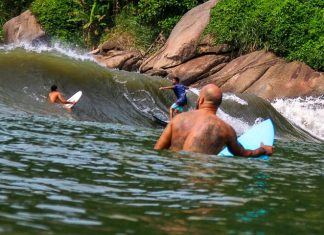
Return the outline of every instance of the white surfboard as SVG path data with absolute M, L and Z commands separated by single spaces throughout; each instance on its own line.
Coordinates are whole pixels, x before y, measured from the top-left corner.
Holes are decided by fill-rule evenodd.
M 66 101 L 73 102 L 78 102 L 82 95 L 82 91 L 79 91 L 76 93 L 71 97 Z M 64 104 L 64 107 L 70 109 L 68 108 L 72 108 L 75 104 Z

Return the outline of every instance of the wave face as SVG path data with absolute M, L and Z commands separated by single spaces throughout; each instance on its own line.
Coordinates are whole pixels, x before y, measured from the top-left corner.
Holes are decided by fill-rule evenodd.
M 106 69 L 94 62 L 90 56 L 79 54 L 75 52 L 65 51 L 59 47 L 50 48 L 42 47 L 34 48 L 0 47 L 0 103 L 14 109 L 33 114 L 61 116 L 78 120 L 104 122 L 151 127 L 156 125 L 151 118 L 151 112 L 167 117 L 168 109 L 175 99 L 172 91 L 159 91 L 159 87 L 169 84 L 167 80 L 140 74 Z M 239 135 L 262 119 L 271 118 L 275 124 L 278 138 L 318 140 L 324 138 L 324 130 L 318 119 L 323 118 L 323 99 L 311 100 L 277 100 L 272 104 L 254 95 L 244 95 L 224 94 L 224 99 L 218 114 L 233 126 Z M 50 87 L 55 83 L 67 99 L 79 90 L 83 91 L 83 95 L 80 101 L 76 106 L 72 114 L 67 113 L 61 106 L 48 104 L 47 97 Z M 188 92 L 188 109 L 194 109 L 198 91 L 192 90 Z M 306 115 L 310 110 L 314 110 L 314 115 Z M 321 115 L 315 115 L 319 107 Z M 303 111 L 299 111 L 301 107 Z
M 0 102 L 12 107 L 31 113 L 70 116 L 74 119 L 129 124 L 146 125 L 149 121 L 142 118 L 146 111 L 151 107 L 156 107 L 155 102 L 160 102 L 154 98 L 159 98 L 167 100 L 167 94 L 162 94 L 158 97 L 153 97 L 149 94 L 158 93 L 159 84 L 155 80 L 135 73 L 131 73 L 108 70 L 89 60 L 76 60 L 60 54 L 49 52 L 27 52 L 21 49 L 17 49 L 4 53 L 0 53 L 0 76 L 1 82 L 0 89 L 1 93 Z M 72 115 L 67 114 L 65 110 L 55 105 L 51 105 L 47 103 L 47 95 L 52 84 L 56 84 L 66 99 L 79 90 L 83 90 L 83 96 Z M 137 103 L 141 103 L 141 107 L 137 107 Z

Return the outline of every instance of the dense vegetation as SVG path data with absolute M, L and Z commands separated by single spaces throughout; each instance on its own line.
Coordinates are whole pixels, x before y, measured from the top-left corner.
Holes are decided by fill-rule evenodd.
M 319 70 L 324 70 L 324 0 L 226 0 L 222 0 L 212 12 L 212 20 L 206 32 L 214 33 L 218 43 L 229 43 L 235 46 L 244 52 L 248 52 L 258 49 L 267 49 L 273 51 L 278 55 L 283 56 L 290 60 L 300 60 Z
M 72 42 L 89 48 L 96 45 L 105 38 L 110 38 L 116 36 L 116 32 L 121 33 L 127 33 L 133 37 L 136 45 L 142 48 L 150 44 L 158 34 L 162 32 L 167 37 L 171 30 L 185 12 L 197 5 L 207 0 L 185 0 L 181 1 L 175 0 L 0 0 L 0 22 L 2 26 L 9 19 L 18 15 L 29 7 L 36 16 L 43 27 L 52 37 L 57 38 L 64 42 Z
M 207 0 L 77 0 L 0 0 L 0 24 L 2 25 L 9 19 L 18 15 L 28 8 L 34 13 L 48 34 L 54 38 L 64 42 L 76 44 L 82 47 L 91 48 L 108 39 L 118 41 L 130 48 L 134 47 L 143 51 L 148 48 L 158 35 L 168 36 L 174 26 L 185 12 Z M 290 60 L 300 60 L 319 70 L 324 70 L 324 0 L 221 0 L 212 11 L 212 20 L 206 32 L 213 35 L 217 43 L 228 43 L 236 47 L 243 53 L 259 49 L 265 49 L 273 51 L 279 56 L 283 56 Z
M 32 11 L 37 17 L 41 24 L 47 32 L 59 38 L 64 41 L 82 43 L 88 47 L 96 45 L 105 38 L 110 38 L 119 33 L 126 33 L 133 36 L 137 46 L 144 47 L 158 35 L 162 31 L 167 35 L 185 12 L 204 1 L 200 0 L 185 0 L 181 1 L 175 0 L 132 0 L 72 0 L 34 0 L 31 6 Z

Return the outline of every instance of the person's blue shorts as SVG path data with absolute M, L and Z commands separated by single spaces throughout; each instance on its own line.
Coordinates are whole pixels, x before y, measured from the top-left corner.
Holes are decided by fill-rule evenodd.
M 183 106 L 179 106 L 177 103 L 173 103 L 171 107 L 171 108 L 176 110 L 180 112 L 183 112 L 184 107 Z

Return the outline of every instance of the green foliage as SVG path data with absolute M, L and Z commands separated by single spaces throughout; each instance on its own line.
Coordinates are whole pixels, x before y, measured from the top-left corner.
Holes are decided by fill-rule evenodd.
M 108 15 L 112 10 L 113 1 L 87 0 L 73 0 L 79 7 L 73 10 L 73 21 L 79 23 L 77 22 L 82 22 L 82 29 L 84 41 L 87 46 L 90 47 L 95 44 L 97 44 L 100 38 L 100 35 L 103 31 L 107 25 L 108 21 L 107 13 Z
M 3 40 L 3 27 L 2 27 L 4 24 L 6 20 L 5 17 L 5 8 L 3 6 L 3 2 L 0 2 L 0 27 L 1 25 L 0 30 L 0 42 L 4 41 Z
M 31 5 L 31 10 L 49 35 L 62 41 L 88 47 L 94 46 L 104 39 L 117 40 L 119 36 L 129 47 L 136 47 L 142 51 L 149 47 L 159 33 L 162 32 L 167 37 L 175 25 L 187 11 L 207 0 L 77 0 L 0 0 L 0 25 L 2 26 L 6 21 L 18 15 Z M 298 60 L 303 61 L 316 69 L 324 70 L 324 0 L 221 0 L 212 11 L 212 19 L 206 32 L 212 34 L 217 39 L 217 43 L 228 43 L 238 48 L 243 52 L 247 52 L 259 49 L 271 50 L 280 56 L 283 56 L 290 60 Z M 1 26 L 0 33 L 0 42 L 3 38 Z
M 113 25 L 115 15 L 119 13 L 123 6 L 133 1 L 119 0 L 34 0 L 32 7 L 32 11 L 37 17 L 41 24 L 50 35 L 58 38 L 66 42 L 72 42 L 82 44 L 90 48 L 98 43 L 103 32 L 108 25 Z
M 238 48 L 244 52 L 260 49 L 268 49 L 290 60 L 299 60 L 304 62 L 316 69 L 324 70 L 324 55 L 323 57 L 324 45 L 323 39 L 324 31 L 324 2 L 320 0 L 223 0 L 212 10 L 212 20 L 206 32 L 213 34 L 217 39 L 217 43 L 228 43 Z
M 184 0 L 180 1 L 176 0 L 141 0 L 137 1 L 133 1 L 133 4 L 129 4 L 116 16 L 115 21 L 114 29 L 110 31 L 104 39 L 110 39 L 116 38 L 117 34 L 123 34 L 127 33 L 129 37 L 133 37 L 135 46 L 139 49 L 143 51 L 149 47 L 160 32 L 163 32 L 164 36 L 168 36 L 175 25 L 186 12 L 197 5 L 206 1 L 207 0 Z
M 17 16 L 27 9 L 33 1 L 34 0 L 1 0 L 0 3 L 0 19 L 2 18 L 6 18 L 6 20 L 7 20 L 13 17 Z
M 31 10 L 47 33 L 53 38 L 64 42 L 76 44 L 90 48 L 98 44 L 103 37 L 102 35 L 109 31 L 108 37 L 117 37 L 117 32 L 127 36 L 129 39 L 133 38 L 134 44 L 142 50 L 152 43 L 158 34 L 162 31 L 166 37 L 175 25 L 186 12 L 197 5 L 207 0 L 184 0 L 180 1 L 176 0 L 0 0 L 0 13 L 4 12 L 9 17 L 0 17 L 0 23 L 4 23 L 7 18 L 12 18 L 14 14 L 20 14 L 22 9 L 24 9 L 31 4 Z M 13 13 L 8 15 L 6 9 L 11 9 Z
M 138 7 L 138 16 L 140 21 L 147 25 L 156 26 L 158 30 L 163 31 L 167 36 L 171 31 L 172 29 L 182 16 L 189 10 L 199 4 L 206 1 L 200 0 L 181 0 L 183 1 L 175 0 L 139 0 Z
M 113 41 L 120 41 L 123 43 L 123 47 L 127 47 L 130 49 L 134 49 L 134 48 L 138 49 L 143 52 L 148 48 L 159 32 L 156 28 L 145 25 L 140 23 L 138 18 L 136 9 L 133 5 L 129 5 L 122 10 L 115 18 L 115 26 L 110 30 L 108 32 L 101 40 L 102 41 L 110 40 Z
M 79 6 L 69 0 L 35 0 L 32 4 L 32 11 L 36 16 L 40 23 L 47 33 L 53 37 L 63 41 L 64 42 L 73 42 L 78 44 L 82 44 L 82 22 L 75 18 L 72 13 L 74 9 L 78 9 Z

